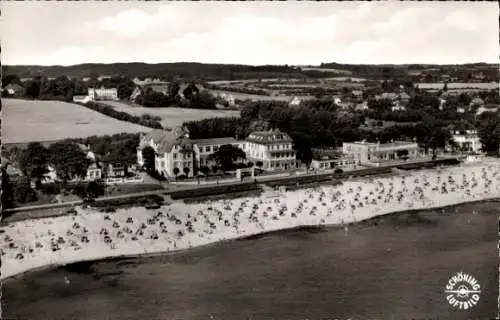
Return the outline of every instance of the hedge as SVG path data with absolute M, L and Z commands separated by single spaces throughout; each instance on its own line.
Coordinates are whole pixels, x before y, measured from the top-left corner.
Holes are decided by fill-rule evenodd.
M 251 191 L 260 190 L 260 188 L 257 184 L 253 183 L 242 183 L 244 184 L 228 185 L 221 185 L 215 186 L 201 187 L 196 189 L 186 190 L 173 191 L 169 193 L 172 199 L 181 199 L 199 197 L 214 195 L 234 193 L 237 192 Z
M 118 120 L 130 122 L 136 124 L 155 129 L 163 129 L 162 125 L 158 121 L 150 119 L 146 117 L 140 117 L 134 116 L 124 112 L 117 111 L 110 106 L 92 102 L 88 102 L 84 104 L 82 103 L 76 103 L 94 111 L 95 111 Z

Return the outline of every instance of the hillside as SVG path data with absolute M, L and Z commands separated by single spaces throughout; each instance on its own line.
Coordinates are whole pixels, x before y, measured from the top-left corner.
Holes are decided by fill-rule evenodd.
M 373 65 L 353 64 L 323 63 L 318 66 L 297 67 L 285 65 L 269 65 L 257 66 L 226 64 L 208 64 L 189 62 L 151 64 L 136 62 L 132 63 L 94 64 L 83 64 L 68 66 L 42 66 L 30 65 L 2 66 L 3 75 L 16 75 L 20 77 L 31 77 L 36 76 L 57 77 L 65 75 L 72 77 L 87 77 L 93 75 L 124 75 L 132 78 L 136 77 L 143 78 L 159 78 L 168 82 L 176 77 L 208 81 L 221 80 L 237 80 L 263 78 L 320 78 L 337 77 L 341 75 L 379 80 L 392 78 L 405 77 L 414 72 L 433 75 L 446 74 L 464 80 L 470 79 L 475 74 L 481 73 L 487 80 L 498 81 L 498 65 L 494 64 L 478 63 L 459 65 L 433 65 L 417 64 L 395 65 Z
M 161 63 L 157 64 L 137 63 L 90 64 L 82 64 L 70 66 L 3 66 L 3 75 L 14 74 L 20 77 L 30 77 L 39 75 L 49 77 L 56 77 L 64 75 L 72 77 L 86 77 L 94 74 L 99 75 L 123 75 L 142 78 L 147 77 L 158 78 L 166 80 L 170 80 L 174 77 L 191 78 L 207 80 L 230 80 L 235 79 L 281 77 L 302 76 L 300 70 L 287 66 L 255 66 L 212 64 L 208 64 L 184 62 L 178 63 Z
M 375 79 L 387 79 L 407 75 L 412 72 L 418 72 L 417 73 L 448 75 L 463 79 L 471 78 L 473 74 L 480 73 L 488 79 L 492 81 L 498 81 L 499 64 L 475 63 L 456 65 L 441 65 L 419 64 L 405 64 L 399 65 L 393 64 L 371 65 L 365 65 L 361 64 L 357 65 L 333 63 L 323 63 L 319 66 L 323 68 L 345 70 L 350 72 L 356 76 L 361 77 Z

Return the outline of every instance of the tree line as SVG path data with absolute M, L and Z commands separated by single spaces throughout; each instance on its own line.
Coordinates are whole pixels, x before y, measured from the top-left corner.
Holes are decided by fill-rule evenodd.
M 427 151 L 435 151 L 443 148 L 450 142 L 452 129 L 465 127 L 472 128 L 478 128 L 480 137 L 486 152 L 498 152 L 498 135 L 490 134 L 499 130 L 500 121 L 497 114 L 476 118 L 470 114 L 465 119 L 458 116 L 443 116 L 448 111 L 440 112 L 435 105 L 427 110 L 427 105 L 421 109 L 417 108 L 407 116 L 392 117 L 396 121 L 413 119 L 414 123 L 403 123 L 378 130 L 367 130 L 362 126 L 367 118 L 378 111 L 341 110 L 331 99 L 319 99 L 304 102 L 299 106 L 289 107 L 286 102 L 272 101 L 263 101 L 253 102 L 243 107 L 241 111 L 241 118 L 220 118 L 189 122 L 185 123 L 193 139 L 231 136 L 241 139 L 245 138 L 250 132 L 272 128 L 277 128 L 289 134 L 293 139 L 298 159 L 305 163 L 311 162 L 312 156 L 311 148 L 332 147 L 342 146 L 342 142 L 347 142 L 363 140 L 384 143 L 393 140 L 403 140 L 416 141 Z
M 132 115 L 128 113 L 115 110 L 113 107 L 99 103 L 93 102 L 92 101 L 85 103 L 77 103 L 90 109 L 101 113 L 107 116 L 114 118 L 118 120 L 125 121 L 133 123 L 147 127 L 155 129 L 161 129 L 163 128 L 160 122 L 161 118 L 147 114 L 143 115 L 140 117 Z

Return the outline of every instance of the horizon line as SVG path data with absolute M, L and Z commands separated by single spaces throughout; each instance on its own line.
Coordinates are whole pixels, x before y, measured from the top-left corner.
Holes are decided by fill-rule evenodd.
M 102 65 L 125 64 L 144 64 L 148 65 L 171 64 L 190 64 L 213 65 L 226 65 L 255 67 L 264 66 L 277 66 L 300 67 L 321 67 L 321 64 L 357 65 L 370 66 L 399 66 L 422 65 L 445 66 L 483 64 L 492 65 L 496 64 L 500 66 L 500 61 L 496 62 L 487 62 L 483 61 L 477 62 L 453 63 L 420 63 L 416 62 L 406 63 L 354 63 L 332 62 L 322 62 L 318 64 L 253 64 L 231 63 L 204 62 L 188 61 L 160 62 L 128 61 L 130 62 L 85 62 L 67 65 L 49 64 L 10 64 L 2 63 L 2 67 L 23 67 L 27 66 L 34 67 L 74 67 L 89 64 Z

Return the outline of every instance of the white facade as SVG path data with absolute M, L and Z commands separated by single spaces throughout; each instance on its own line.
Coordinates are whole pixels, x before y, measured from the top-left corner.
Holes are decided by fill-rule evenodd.
M 47 168 L 47 172 L 45 173 L 41 179 L 41 183 L 44 184 L 48 184 L 56 182 L 58 179 L 57 173 L 54 167 L 53 167 L 49 165 Z
M 311 161 L 311 168 L 315 170 L 321 170 L 319 171 L 328 170 L 333 170 L 338 168 L 341 169 L 355 169 L 358 164 L 352 155 L 347 155 L 337 158 L 332 158 L 327 156 L 321 157 L 316 158 Z
M 343 153 L 345 154 L 352 155 L 357 163 L 365 164 L 388 161 L 392 161 L 406 158 L 411 159 L 417 158 L 420 154 L 419 147 L 417 143 L 398 141 L 390 143 L 382 144 L 378 143 L 360 142 L 343 143 Z
M 175 177 L 174 168 L 180 169 L 177 175 L 186 175 L 184 168 L 189 168 L 187 177 L 194 177 L 194 170 L 206 166 L 210 167 L 214 163 L 209 160 L 209 156 L 215 152 L 223 145 L 232 145 L 239 148 L 246 153 L 246 161 L 250 161 L 256 164 L 260 161 L 263 163 L 262 169 L 267 170 L 287 170 L 296 168 L 296 157 L 292 141 L 288 135 L 275 130 L 263 132 L 254 132 L 244 141 L 235 139 L 230 137 L 223 138 L 191 140 L 186 136 L 178 138 L 173 133 L 159 130 L 142 137 L 140 145 L 137 151 L 137 161 L 139 166 L 144 166 L 144 159 L 142 151 L 145 147 L 150 146 L 155 152 L 155 168 L 160 174 L 162 173 L 167 177 Z
M 157 154 L 155 158 L 155 167 L 159 172 L 164 174 L 167 177 L 175 177 L 181 175 L 185 175 L 188 177 L 193 177 L 194 173 L 194 160 L 193 153 L 191 147 L 186 148 L 186 146 L 174 145 L 170 151 L 162 154 Z M 185 167 L 189 169 L 186 175 Z M 179 170 L 177 174 L 175 168 Z
M 302 101 L 297 97 L 293 97 L 289 103 L 289 105 L 293 106 L 297 106 L 301 104 Z
M 222 93 L 217 96 L 227 102 L 230 106 L 234 106 L 235 104 L 235 99 L 233 95 L 232 94 Z
M 397 103 L 393 106 L 392 106 L 391 110 L 394 111 L 404 111 L 406 110 L 405 106 L 401 105 L 398 103 Z
M 490 112 L 495 113 L 493 112 L 498 112 L 498 108 L 496 107 L 489 108 L 485 107 L 479 107 L 476 112 L 476 115 L 480 115 L 485 112 Z
M 296 168 L 296 154 L 293 148 L 293 140 L 288 135 L 277 130 L 268 130 L 270 131 L 254 132 L 247 137 L 244 150 L 248 159 L 256 164 L 259 161 L 263 163 L 263 169 L 268 171 L 281 170 L 288 170 Z
M 94 181 L 102 178 L 102 169 L 98 167 L 95 163 L 93 163 L 87 168 L 86 179 L 88 181 Z
M 197 167 L 200 168 L 204 166 L 208 166 L 212 165 L 211 161 L 208 159 L 210 155 L 217 151 L 222 145 L 232 145 L 233 147 L 237 147 L 244 151 L 245 151 L 245 141 L 238 140 L 229 137 L 227 138 L 204 139 L 194 140 L 193 143 L 193 149 L 195 156 L 195 162 Z
M 482 149 L 482 145 L 476 131 L 468 131 L 463 134 L 457 131 L 452 136 L 452 141 L 457 145 L 459 149 L 468 152 L 479 153 Z
M 82 103 L 86 103 L 92 100 L 91 99 L 88 95 L 86 96 L 73 96 L 73 102 Z
M 118 96 L 117 89 L 115 88 L 89 88 L 88 90 L 88 94 L 89 98 L 93 101 L 100 100 L 118 100 Z

